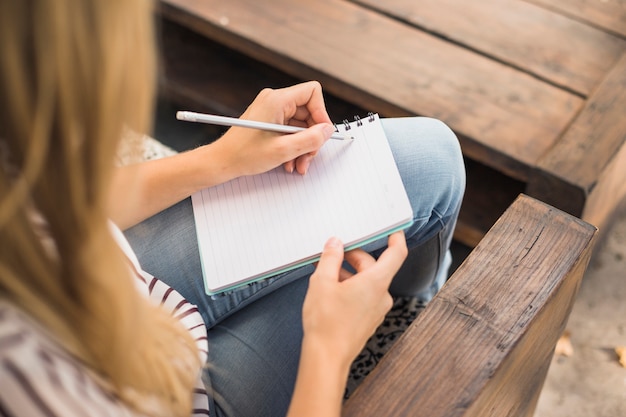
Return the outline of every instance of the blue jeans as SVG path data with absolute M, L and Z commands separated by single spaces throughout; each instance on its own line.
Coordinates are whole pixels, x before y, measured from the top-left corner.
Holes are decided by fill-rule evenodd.
M 289 404 L 296 376 L 302 335 L 301 308 L 313 267 L 307 266 L 261 281 L 222 295 L 207 296 L 204 290 L 190 199 L 186 199 L 125 232 L 144 269 L 170 285 L 198 307 L 207 325 L 209 344 L 209 359 L 205 377 L 206 386 L 213 395 L 212 414 L 218 416 L 284 416 Z M 426 302 L 437 292 L 446 280 L 451 259 L 449 250 L 465 187 L 465 170 L 459 145 L 453 131 L 435 118 L 405 118 L 383 119 L 382 123 L 414 211 L 414 223 L 405 233 L 410 255 L 391 285 L 390 292 L 397 296 L 416 296 Z M 386 247 L 386 238 L 366 245 L 364 249 L 376 256 Z

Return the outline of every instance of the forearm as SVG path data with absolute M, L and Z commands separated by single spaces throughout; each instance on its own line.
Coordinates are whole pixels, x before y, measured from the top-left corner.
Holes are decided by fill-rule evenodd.
M 125 229 L 176 203 L 201 189 L 225 182 L 240 175 L 252 175 L 272 169 L 283 164 L 291 171 L 294 166 L 300 174 L 306 173 L 311 159 L 329 137 L 334 130 L 325 109 L 319 83 L 310 82 L 289 88 L 277 90 L 264 90 L 246 111 L 246 116 L 254 120 L 307 125 L 311 128 L 299 133 L 287 135 L 264 132 L 256 129 L 232 128 L 219 139 L 211 144 L 171 157 L 132 166 L 120 168 L 113 181 L 110 199 L 110 217 L 120 228 Z
M 322 416 L 329 417 L 340 417 L 341 409 L 345 387 L 351 362 L 327 351 L 326 346 L 319 346 L 304 338 L 298 374 L 294 392 L 287 416 L 292 417 Z
M 198 190 L 227 181 L 233 177 L 220 154 L 220 150 L 212 144 L 169 157 L 118 168 L 114 176 L 110 200 L 110 217 L 122 229 L 128 228 L 186 198 Z

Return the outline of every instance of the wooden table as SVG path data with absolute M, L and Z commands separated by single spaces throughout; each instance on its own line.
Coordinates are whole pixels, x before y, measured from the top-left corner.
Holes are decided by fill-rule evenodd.
M 319 79 L 329 96 L 329 113 L 338 121 L 351 111 L 372 111 L 388 117 L 418 115 L 440 118 L 458 134 L 468 166 L 468 187 L 456 236 L 460 241 L 474 246 L 521 191 L 605 229 L 626 191 L 626 0 L 384 0 L 265 0 L 161 0 L 165 73 L 163 90 L 179 102 L 198 109 L 239 115 L 261 87 L 275 87 L 307 79 Z

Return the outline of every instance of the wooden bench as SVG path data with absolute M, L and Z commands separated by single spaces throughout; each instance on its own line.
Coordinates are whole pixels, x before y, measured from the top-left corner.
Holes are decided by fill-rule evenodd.
M 564 329 L 592 250 L 596 229 L 583 221 L 527 196 L 521 195 L 501 217 L 427 307 L 409 327 L 347 401 L 344 411 L 344 417 L 384 416 L 475 417 L 532 416 L 552 358 L 556 342 Z
M 580 0 L 483 0 L 475 3 L 464 0 L 352 0 L 275 0 L 266 3 L 253 0 L 161 0 L 165 72 L 162 91 L 183 106 L 238 116 L 260 88 L 282 86 L 308 79 L 320 80 L 329 96 L 329 110 L 336 122 L 355 113 L 373 111 L 385 116 L 423 115 L 441 118 L 459 135 L 468 167 L 468 187 L 455 238 L 473 247 L 519 193 L 526 193 L 605 229 L 615 209 L 626 193 L 626 118 L 622 117 L 626 102 L 626 10 L 621 3 Z

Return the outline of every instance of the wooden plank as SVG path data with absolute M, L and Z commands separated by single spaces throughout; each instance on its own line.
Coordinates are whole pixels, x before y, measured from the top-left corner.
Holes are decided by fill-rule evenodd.
M 212 112 L 229 116 L 239 116 L 263 87 L 275 87 L 283 81 L 272 76 L 269 72 L 265 75 L 263 84 L 259 86 L 256 80 L 261 77 L 253 77 L 260 68 L 255 68 L 246 60 L 230 50 L 171 22 L 163 20 L 160 26 L 162 74 L 161 87 L 164 94 L 174 101 L 184 103 L 189 110 Z
M 162 72 L 160 87 L 162 93 L 171 100 L 185 105 L 190 110 L 228 115 L 234 117 L 241 115 L 256 96 L 264 88 L 279 88 L 305 81 L 284 73 L 232 50 L 171 21 L 160 20 L 160 37 Z M 355 115 L 363 116 L 367 114 L 366 110 L 339 99 L 329 94 L 325 94 L 325 103 L 332 120 L 339 122 L 345 119 L 352 120 Z
M 470 247 L 475 247 L 488 231 L 524 189 L 526 184 L 507 177 L 496 171 L 472 160 L 465 160 L 467 176 L 466 189 L 454 236 L 456 240 Z
M 172 118 L 176 110 L 183 108 L 189 110 L 239 116 L 254 97 L 256 93 L 265 87 L 275 88 L 295 83 L 299 80 L 220 45 L 173 22 L 163 20 L 160 25 L 162 61 L 161 93 L 169 101 L 183 107 L 168 108 L 162 117 Z M 466 160 L 467 186 L 462 210 L 455 231 L 455 239 L 473 248 L 506 209 L 525 188 L 525 184 L 511 179 L 492 169 L 471 160 Z M 339 121 L 352 118 L 355 114 L 365 115 L 366 111 L 326 93 L 325 101 L 332 120 Z M 191 138 L 186 141 L 196 144 L 176 150 L 183 151 L 206 142 L 210 138 L 214 139 L 220 136 L 225 129 L 214 126 L 211 134 L 187 133 Z M 182 126 L 190 129 L 189 123 Z M 212 127 L 204 124 L 203 128 Z
M 582 215 L 582 219 L 594 225 L 599 228 L 601 233 L 597 247 L 603 247 L 615 217 L 619 212 L 619 208 L 626 198 L 626 144 L 625 142 L 608 165 L 587 199 Z
M 618 205 L 626 193 L 626 119 L 625 115 L 626 103 L 626 53 L 607 76 L 596 92 L 587 102 L 584 109 L 562 139 L 548 152 L 540 160 L 530 176 L 527 188 L 528 194 L 577 216 L 584 216 L 598 226 L 603 225 L 613 209 Z M 596 199 L 601 199 L 586 208 L 588 201 L 594 194 Z
M 524 181 L 532 164 L 551 147 L 582 105 L 582 99 L 505 65 L 349 2 L 338 0 L 275 0 L 270 5 L 252 0 L 162 0 L 163 12 L 168 18 L 179 22 L 206 36 L 299 78 L 318 79 L 331 94 L 384 116 L 423 115 L 441 119 L 460 135 L 466 155 Z
M 620 35 L 626 38 L 626 1 L 622 0 L 525 0 L 533 3 L 544 6 L 548 8 L 562 12 L 577 18 L 582 21 L 588 22 L 606 30 Z
M 474 1 L 458 0 L 387 0 L 383 2 L 376 0 L 354 0 L 432 33 L 460 44 L 558 85 L 585 96 L 589 95 L 625 50 L 626 42 L 622 39 L 591 26 L 536 5 L 519 0 L 514 1 L 488 0 Z
M 595 227 L 529 197 L 522 196 L 514 202 L 431 302 L 346 403 L 343 416 L 381 416 L 379 415 L 445 417 L 532 416 L 557 341 L 566 323 L 593 246 Z

